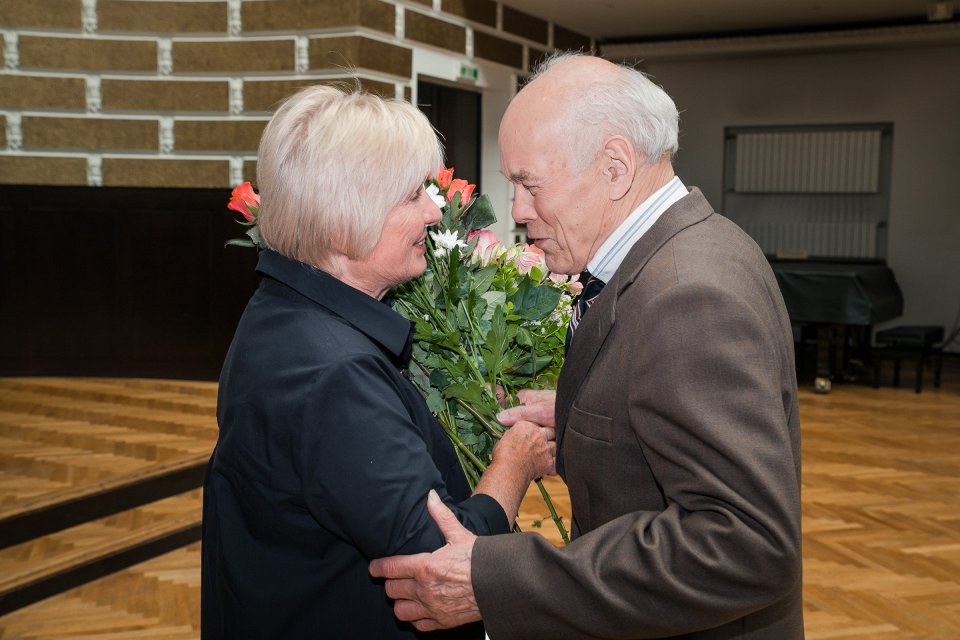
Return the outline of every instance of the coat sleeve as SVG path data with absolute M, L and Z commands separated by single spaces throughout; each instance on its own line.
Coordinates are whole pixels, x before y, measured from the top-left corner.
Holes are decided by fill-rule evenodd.
M 441 428 L 435 424 L 422 425 L 413 421 L 396 385 L 406 382 L 381 359 L 364 356 L 341 361 L 324 369 L 313 386 L 310 400 L 306 404 L 297 467 L 307 508 L 318 523 L 357 547 L 367 559 L 432 551 L 446 543 L 426 509 L 426 498 L 429 490 L 434 488 L 468 530 L 480 535 L 509 532 L 510 524 L 501 506 L 491 497 L 479 494 L 457 502 L 449 495 L 426 442 L 423 429 Z
M 663 496 L 664 509 L 626 513 L 558 549 L 531 535 L 478 539 L 473 553 L 472 580 L 487 630 L 493 638 L 544 637 L 656 638 L 716 627 L 772 605 L 800 587 L 800 543 L 798 422 L 785 408 L 783 368 L 793 364 L 784 354 L 783 327 L 758 304 L 718 287 L 677 284 L 659 293 L 637 317 L 642 343 L 629 346 L 636 354 L 628 392 L 631 428 Z

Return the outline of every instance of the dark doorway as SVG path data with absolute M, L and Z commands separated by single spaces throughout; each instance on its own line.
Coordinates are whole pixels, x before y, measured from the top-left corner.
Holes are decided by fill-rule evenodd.
M 447 166 L 456 168 L 455 177 L 465 179 L 477 185 L 477 192 L 481 192 L 480 175 L 481 147 L 481 93 L 432 83 L 420 80 L 418 84 L 418 107 L 423 111 L 442 138 Z
M 31 375 L 171 377 L 216 380 L 241 313 L 260 280 L 253 270 L 257 259 L 255 250 L 224 246 L 225 240 L 243 235 L 243 230 L 225 207 L 230 189 L 178 189 L 24 186 L 1 186 L 0 199 L 0 376 Z

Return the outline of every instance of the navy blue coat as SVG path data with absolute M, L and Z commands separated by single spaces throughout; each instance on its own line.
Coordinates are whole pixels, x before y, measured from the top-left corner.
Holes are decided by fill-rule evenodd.
M 500 505 L 487 495 L 472 496 L 451 444 L 414 387 L 402 374 L 409 360 L 411 324 L 388 306 L 318 270 L 264 250 L 257 266 L 264 279 L 243 314 L 223 367 L 218 398 L 219 438 L 209 464 L 204 489 L 202 572 L 202 625 L 204 638 L 414 638 L 413 627 L 396 621 L 381 582 L 370 578 L 367 567 L 371 558 L 433 551 L 445 543 L 425 508 L 427 491 L 434 488 L 469 530 L 480 535 L 508 532 L 510 525 Z M 457 635 L 473 635 L 482 628 L 458 629 Z

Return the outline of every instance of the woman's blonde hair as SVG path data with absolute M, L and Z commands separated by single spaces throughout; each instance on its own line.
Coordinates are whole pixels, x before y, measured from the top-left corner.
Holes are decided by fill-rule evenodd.
M 339 253 L 354 259 L 366 257 L 380 239 L 386 213 L 406 199 L 442 165 L 442 148 L 426 116 L 410 103 L 384 99 L 369 93 L 342 90 L 336 87 L 315 85 L 294 94 L 279 107 L 262 134 L 257 159 L 257 179 L 261 200 L 258 222 L 262 236 L 269 247 L 292 259 L 323 268 L 329 268 L 331 257 Z

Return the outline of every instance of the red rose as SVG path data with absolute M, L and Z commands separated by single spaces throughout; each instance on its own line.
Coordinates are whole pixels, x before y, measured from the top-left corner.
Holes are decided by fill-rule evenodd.
M 230 200 L 228 204 L 228 208 L 241 213 L 248 222 L 256 222 L 256 212 L 260 205 L 260 199 L 258 194 L 254 191 L 250 182 L 244 182 L 236 187 L 232 192 Z
M 454 168 L 448 168 L 441 166 L 437 173 L 436 179 L 439 187 L 442 189 L 446 189 L 450 185 L 454 171 Z
M 448 201 L 452 202 L 455 194 L 460 192 L 461 196 L 461 206 L 465 206 L 469 201 L 476 186 L 475 184 L 468 184 L 466 180 L 458 179 L 451 180 L 451 182 L 446 195 Z

